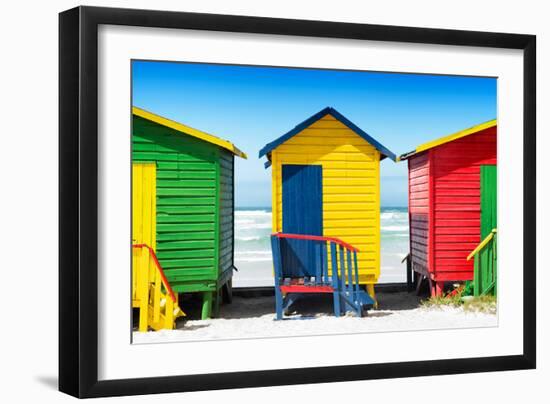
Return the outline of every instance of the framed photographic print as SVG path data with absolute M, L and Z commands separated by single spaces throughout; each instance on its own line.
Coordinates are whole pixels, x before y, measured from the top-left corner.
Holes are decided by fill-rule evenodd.
M 78 398 L 523 369 L 535 368 L 535 36 L 526 35 L 158 11 L 80 7 L 60 13 L 60 266 L 59 389 Z

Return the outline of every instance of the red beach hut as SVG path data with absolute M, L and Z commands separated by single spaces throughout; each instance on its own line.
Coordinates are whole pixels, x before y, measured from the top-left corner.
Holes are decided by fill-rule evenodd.
M 486 209 L 488 215 L 492 211 L 493 218 L 483 218 L 482 207 L 482 200 L 489 200 L 482 194 L 491 192 L 490 200 L 496 205 L 496 174 L 497 152 L 496 146 L 497 122 L 493 120 L 421 145 L 413 151 L 400 156 L 398 160 L 408 160 L 408 168 L 410 247 L 410 257 L 413 270 L 416 274 L 418 287 L 424 278 L 429 282 L 432 296 L 442 294 L 444 282 L 473 280 L 473 263 L 465 258 L 481 242 L 482 223 L 487 220 L 496 222 L 495 209 Z M 490 178 L 490 185 L 484 187 L 485 178 Z

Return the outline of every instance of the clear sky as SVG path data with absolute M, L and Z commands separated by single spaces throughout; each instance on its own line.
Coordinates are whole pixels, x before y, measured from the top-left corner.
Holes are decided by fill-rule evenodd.
M 265 159 L 258 159 L 258 152 L 267 143 L 279 137 L 315 113 L 328 106 L 333 107 L 397 155 L 413 150 L 419 144 L 496 118 L 497 79 L 491 78 L 327 70 L 142 61 L 132 61 L 133 105 L 231 141 L 248 155 L 248 161 L 236 157 L 236 207 L 269 207 L 271 203 L 271 171 L 263 166 Z M 385 158 L 381 166 L 382 206 L 407 206 L 407 168 L 405 162 L 397 163 Z

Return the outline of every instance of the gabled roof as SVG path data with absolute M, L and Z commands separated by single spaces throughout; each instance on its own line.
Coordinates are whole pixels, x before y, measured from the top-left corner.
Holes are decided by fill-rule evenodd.
M 137 107 L 132 107 L 132 113 L 137 116 L 174 130 L 189 136 L 197 138 L 225 149 L 231 152 L 235 155 L 246 159 L 247 155 L 238 148 L 232 143 L 228 141 L 185 125 L 147 111 Z
M 419 153 L 444 144 L 479 132 L 486 129 L 497 126 L 497 121 L 498 120 L 494 119 L 460 131 L 425 143 L 418 146 L 415 150 L 405 153 L 398 157 L 397 161 L 405 160 Z
M 267 155 L 274 149 L 314 123 L 327 115 L 330 115 L 349 128 L 359 136 L 377 149 L 381 153 L 383 157 L 388 157 L 395 161 L 396 161 L 396 155 L 377 141 L 332 107 L 327 107 L 315 114 L 296 126 L 295 128 L 273 141 L 264 146 L 259 153 L 260 158 L 265 155 Z

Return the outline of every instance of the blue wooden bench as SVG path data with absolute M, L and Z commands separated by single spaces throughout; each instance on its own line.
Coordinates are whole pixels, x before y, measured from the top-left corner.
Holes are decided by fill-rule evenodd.
M 302 294 L 311 293 L 333 293 L 334 316 L 338 317 L 348 311 L 352 311 L 361 317 L 365 315 L 368 309 L 373 307 L 374 301 L 369 294 L 360 287 L 357 263 L 357 255 L 358 249 L 336 238 L 308 235 L 281 233 L 274 233 L 271 239 L 275 278 L 276 320 L 282 320 L 284 311 Z M 330 266 L 328 258 L 330 247 Z

